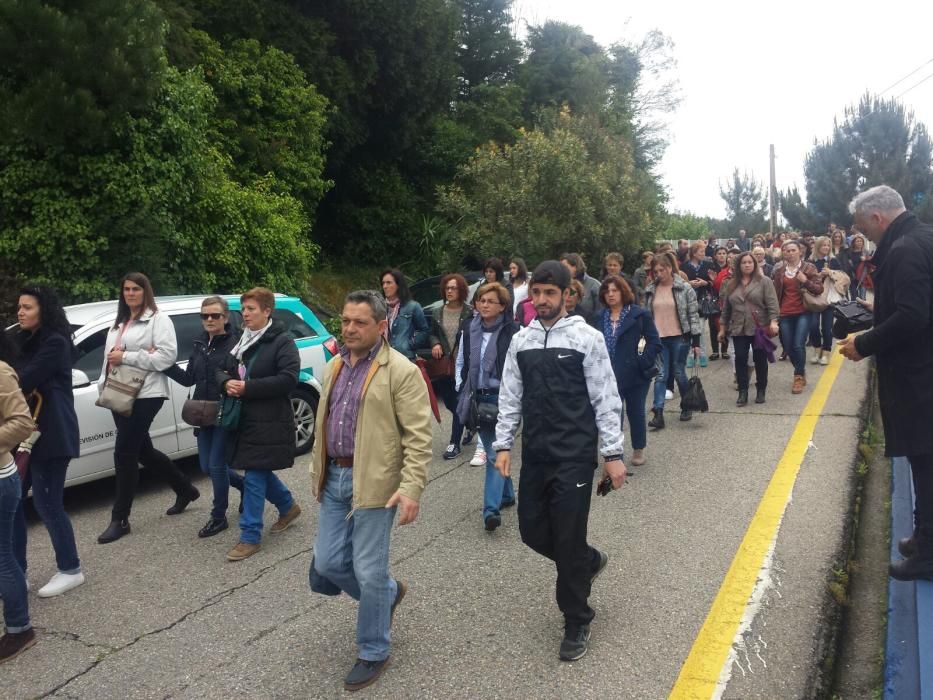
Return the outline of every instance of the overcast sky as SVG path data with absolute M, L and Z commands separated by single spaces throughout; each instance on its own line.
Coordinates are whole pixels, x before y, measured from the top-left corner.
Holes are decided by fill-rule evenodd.
M 774 17 L 768 17 L 768 3 L 719 0 L 700 2 L 591 0 L 515 0 L 515 13 L 533 25 L 551 19 L 579 25 L 605 47 L 619 39 L 636 40 L 655 27 L 672 38 L 683 102 L 670 121 L 670 144 L 661 169 L 673 209 L 721 218 L 725 213 L 718 187 L 735 167 L 748 171 L 767 185 L 769 144 L 775 144 L 777 185 L 781 189 L 796 183 L 804 196 L 803 161 L 815 138 L 824 139 L 831 133 L 833 119 L 868 90 L 879 93 L 921 66 L 920 70 L 883 94 L 887 97 L 897 97 L 933 130 L 933 77 L 916 87 L 912 87 L 933 73 L 933 2 L 896 0 L 880 3 L 788 0 L 770 4 Z

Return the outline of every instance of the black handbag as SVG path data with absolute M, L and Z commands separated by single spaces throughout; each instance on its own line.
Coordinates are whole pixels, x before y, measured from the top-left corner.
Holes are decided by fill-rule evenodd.
M 681 401 L 681 410 L 686 411 L 692 411 L 707 412 L 709 408 L 706 396 L 700 379 L 698 375 L 698 370 L 695 365 L 693 375 L 688 382 L 688 388 Z
M 834 337 L 838 339 L 844 339 L 850 334 L 871 328 L 873 324 L 873 312 L 858 302 L 852 301 L 840 301 L 833 305 L 833 311 L 834 321 L 832 331 Z
M 700 299 L 698 307 L 700 316 L 706 318 L 717 316 L 721 314 L 721 309 L 717 299 L 711 294 L 707 294 Z
M 499 410 L 497 404 L 478 401 L 474 392 L 470 399 L 470 410 L 466 427 L 470 430 L 494 431 L 497 423 Z

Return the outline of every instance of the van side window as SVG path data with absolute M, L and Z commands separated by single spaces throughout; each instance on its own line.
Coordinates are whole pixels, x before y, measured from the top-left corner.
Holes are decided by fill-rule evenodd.
M 273 318 L 280 320 L 285 324 L 287 330 L 295 340 L 309 338 L 317 337 L 317 332 L 312 328 L 299 316 L 294 312 L 284 309 L 274 309 L 272 314 Z
M 76 347 L 76 358 L 72 368 L 80 370 L 87 375 L 91 383 L 96 383 L 100 376 L 104 359 L 104 349 L 108 331 L 105 327 L 81 341 Z
M 177 357 L 176 362 L 183 362 L 188 361 L 193 351 L 193 342 L 197 338 L 204 332 L 202 323 L 200 317 L 200 312 L 196 313 L 179 314 L 170 316 L 175 327 L 177 343 Z

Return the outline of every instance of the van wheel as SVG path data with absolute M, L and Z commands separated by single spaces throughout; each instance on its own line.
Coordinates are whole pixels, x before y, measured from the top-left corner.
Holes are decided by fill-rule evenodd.
M 315 391 L 302 387 L 294 389 L 290 397 L 295 423 L 295 455 L 303 455 L 310 451 L 313 446 L 316 415 L 319 401 L 319 396 Z

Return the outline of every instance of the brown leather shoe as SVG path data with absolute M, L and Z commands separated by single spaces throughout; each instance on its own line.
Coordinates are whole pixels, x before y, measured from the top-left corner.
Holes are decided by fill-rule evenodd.
M 36 636 L 34 630 L 31 628 L 22 632 L 14 633 L 7 633 L 0 637 L 0 663 L 7 661 L 14 658 L 27 649 L 33 646 L 36 642 Z
M 795 375 L 794 377 L 792 389 L 792 394 L 798 394 L 802 393 L 804 387 L 806 382 L 804 377 L 800 375 Z
M 296 503 L 294 503 L 287 513 L 279 518 L 270 528 L 270 533 L 276 534 L 282 532 L 288 528 L 292 523 L 301 513 L 300 506 Z
M 249 543 L 239 542 L 236 546 L 227 553 L 227 557 L 228 561 L 239 561 L 247 558 L 255 554 L 261 549 L 261 545 Z

